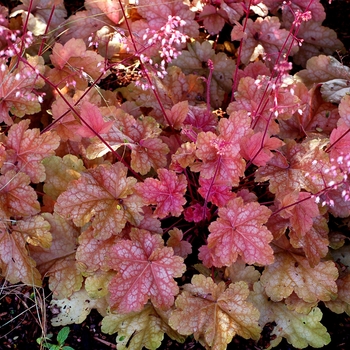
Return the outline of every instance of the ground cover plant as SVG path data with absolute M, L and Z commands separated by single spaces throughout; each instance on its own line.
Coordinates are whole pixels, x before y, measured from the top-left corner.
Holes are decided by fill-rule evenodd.
M 208 349 L 225 349 L 235 336 L 258 341 L 265 326 L 272 327 L 269 347 L 276 347 L 284 337 L 294 348 L 322 347 L 330 343 L 330 336 L 322 322 L 321 305 L 334 313 L 350 313 L 350 269 L 348 236 L 334 223 L 347 227 L 350 210 L 349 192 L 350 146 L 350 68 L 342 63 L 346 50 L 334 31 L 324 26 L 325 12 L 319 1 L 224 0 L 220 1 L 85 1 L 83 8 L 69 15 L 62 1 L 24 0 L 9 11 L 5 6 L 0 6 L 0 249 L 0 273 L 11 284 L 21 283 L 40 288 L 45 277 L 52 293 L 53 325 L 64 326 L 83 322 L 93 308 L 103 316 L 102 332 L 115 335 L 117 349 L 158 349 L 165 335 L 180 343 L 190 337 Z M 49 346 L 43 333 L 41 347 Z

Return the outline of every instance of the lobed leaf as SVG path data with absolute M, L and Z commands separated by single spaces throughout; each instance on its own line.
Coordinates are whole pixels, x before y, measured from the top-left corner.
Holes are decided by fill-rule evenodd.
M 227 289 L 222 281 L 218 285 L 209 277 L 205 277 L 202 275 L 195 275 L 192 279 L 192 283 L 184 285 L 184 291 L 176 298 L 175 309 L 171 314 L 169 321 L 170 326 L 178 331 L 180 334 L 187 335 L 193 334 L 195 339 L 205 346 L 217 350 L 226 348 L 236 334 L 246 338 L 258 339 L 261 330 L 257 323 L 259 316 L 259 312 L 250 302 L 246 301 L 249 294 L 248 285 L 244 282 L 231 283 Z
M 72 219 L 75 224 L 79 227 L 83 226 L 91 220 L 95 233 L 96 238 L 103 239 L 107 239 L 113 235 L 119 234 L 127 222 L 137 225 L 142 219 L 141 209 L 143 204 L 140 198 L 134 194 L 134 186 L 137 180 L 131 177 L 126 177 L 127 169 L 122 163 L 116 163 L 112 165 L 101 165 L 94 169 L 91 169 L 81 174 L 80 178 L 71 182 L 66 191 L 61 194 L 58 198 L 55 207 L 55 211 L 67 219 Z
M 162 318 L 158 313 L 159 311 L 155 309 L 152 305 L 148 304 L 139 312 L 131 312 L 127 314 L 114 313 L 110 313 L 102 319 L 102 332 L 110 334 L 118 332 L 116 339 L 118 349 L 123 350 L 128 349 L 141 350 L 145 347 L 148 349 L 157 349 L 161 344 L 165 333 L 179 342 L 183 342 L 184 338 L 176 333 Z
M 275 322 L 276 324 L 271 334 L 276 335 L 276 338 L 271 341 L 271 348 L 276 346 L 279 344 L 283 336 L 294 348 L 305 348 L 309 345 L 318 348 L 328 344 L 331 339 L 325 327 L 320 322 L 322 317 L 322 313 L 318 307 L 311 307 L 311 310 L 304 313 L 302 312 L 298 312 L 282 302 L 273 302 L 269 300 L 267 295 L 265 294 L 260 282 L 254 283 L 254 290 L 250 295 L 249 300 L 256 306 L 258 306 L 261 313 L 259 324 L 264 325 L 268 322 Z
M 31 120 L 24 120 L 12 126 L 9 130 L 7 138 L 4 141 L 4 146 L 6 147 L 7 151 L 6 163 L 1 167 L 2 174 L 9 170 L 16 170 L 27 174 L 33 183 L 43 182 L 46 177 L 44 164 L 43 166 L 42 161 L 43 159 L 54 154 L 54 150 L 59 147 L 60 137 L 54 132 L 47 132 L 41 135 L 39 129 L 28 129 Z
M 291 247 L 288 248 L 289 244 L 283 243 L 286 250 L 282 250 L 275 254 L 275 262 L 264 269 L 261 278 L 261 282 L 265 288 L 267 295 L 274 301 L 279 301 L 290 296 L 293 291 L 302 299 L 307 302 L 314 302 L 319 300 L 326 301 L 330 300 L 336 297 L 337 287 L 335 282 L 338 276 L 338 271 L 333 261 L 320 262 L 312 268 L 307 259 L 296 250 L 293 251 Z M 281 242 L 281 238 L 277 246 L 281 247 Z
M 183 210 L 183 206 L 186 202 L 184 196 L 187 186 L 186 176 L 182 174 L 178 176 L 175 172 L 165 169 L 160 169 L 157 171 L 159 180 L 150 178 L 147 178 L 143 183 L 139 183 L 135 186 L 137 193 L 141 195 L 146 204 L 156 204 L 157 206 L 153 214 L 159 218 L 163 218 L 170 214 L 174 216 L 180 216 Z
M 269 245 L 273 238 L 271 232 L 263 225 L 269 218 L 271 211 L 266 207 L 254 202 L 244 204 L 242 198 L 238 197 L 227 203 L 226 207 L 219 208 L 219 218 L 209 225 L 208 247 L 211 251 L 213 261 L 213 265 L 218 267 L 225 266 L 229 266 L 236 261 L 239 254 L 246 263 L 251 264 L 257 263 L 264 265 L 271 264 L 274 260 L 272 248 Z M 199 256 L 201 259 L 201 252 Z
M 21 172 L 16 173 L 14 170 L 8 170 L 5 174 L 0 176 L 0 213 L 2 218 L 18 217 L 23 217 L 37 214 L 40 210 L 40 205 L 37 199 L 37 195 L 33 188 L 29 186 L 30 182 L 29 176 Z
M 173 255 L 173 248 L 164 247 L 164 243 L 160 235 L 151 235 L 147 230 L 132 229 L 130 235 L 131 240 L 122 240 L 118 242 L 110 249 L 109 266 L 119 272 L 112 280 L 109 285 L 110 297 L 111 306 L 121 313 L 126 313 L 134 311 L 141 311 L 149 298 L 155 307 L 165 310 L 170 308 L 174 302 L 174 296 L 180 291 L 173 277 L 180 277 L 185 270 L 185 266 L 181 257 Z
M 1 59 L 0 64 L 0 122 L 4 121 L 8 125 L 12 125 L 13 121 L 9 114 L 19 117 L 22 117 L 27 114 L 34 114 L 40 111 L 41 107 L 38 96 L 34 92 L 35 88 L 43 86 L 42 80 L 34 70 L 24 63 L 20 62 L 17 68 L 10 71 L 5 59 Z M 44 59 L 41 57 L 36 59 L 38 60 L 27 58 L 37 70 L 38 72 L 43 69 Z

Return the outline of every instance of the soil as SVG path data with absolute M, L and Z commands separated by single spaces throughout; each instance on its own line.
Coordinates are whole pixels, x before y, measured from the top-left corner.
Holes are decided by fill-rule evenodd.
M 59 328 L 51 327 L 50 320 L 52 315 L 50 307 L 50 290 L 45 286 L 37 292 L 36 298 L 31 287 L 20 285 L 12 286 L 4 281 L 0 281 L 0 350 L 11 349 L 40 349 L 36 341 L 42 334 L 43 328 L 47 334 L 52 334 L 55 341 Z M 70 325 L 70 332 L 66 344 L 77 350 L 100 350 L 115 349 L 115 335 L 107 335 L 101 332 L 101 323 L 102 317 L 94 309 L 83 323 Z M 338 37 L 344 44 L 349 54 L 337 58 L 342 60 L 344 64 L 350 66 L 350 0 L 333 0 L 330 5 L 328 0 L 321 0 L 322 5 L 326 8 L 327 17 L 323 25 L 334 29 L 337 33 Z M 350 348 L 350 317 L 344 313 L 339 315 L 332 313 L 325 307 L 320 305 L 323 315 L 322 323 L 326 327 L 332 338 L 331 343 L 322 349 L 343 350 Z M 245 350 L 265 349 L 269 346 L 271 329 L 273 329 L 273 323 L 265 326 L 260 340 L 256 342 L 236 336 L 229 346 L 230 349 Z M 188 338 L 184 344 L 179 344 L 173 341 L 165 335 L 162 345 L 161 350 L 181 349 L 185 350 L 194 349 L 204 349 L 201 345 L 195 342 L 192 338 Z M 65 1 L 68 12 L 72 13 L 83 6 L 83 0 Z M 279 350 L 295 349 L 284 340 L 278 347 L 273 348 Z M 18 1 L 0 2 L 11 7 L 17 6 Z

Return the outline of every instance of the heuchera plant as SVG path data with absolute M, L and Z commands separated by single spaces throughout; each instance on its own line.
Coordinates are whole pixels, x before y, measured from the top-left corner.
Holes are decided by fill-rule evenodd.
M 349 178 L 350 164 L 350 69 L 330 54 L 345 49 L 332 30 L 322 26 L 326 14 L 319 0 L 265 1 L 256 0 L 186 1 L 140 0 L 136 1 L 86 0 L 84 9 L 68 17 L 63 1 L 24 0 L 10 12 L 0 5 L 0 273 L 9 282 L 40 286 L 45 276 L 53 293 L 52 303 L 62 310 L 51 321 L 55 326 L 82 322 L 93 307 L 103 315 L 102 331 L 116 335 L 117 349 L 158 349 L 165 334 L 181 343 L 190 334 L 207 349 L 225 349 L 235 335 L 258 341 L 265 324 L 273 324 L 271 348 L 284 338 L 296 348 L 321 347 L 330 342 L 330 337 L 322 323 L 321 305 L 336 313 L 350 313 L 350 246 L 347 237 L 335 230 L 331 223 L 350 216 Z

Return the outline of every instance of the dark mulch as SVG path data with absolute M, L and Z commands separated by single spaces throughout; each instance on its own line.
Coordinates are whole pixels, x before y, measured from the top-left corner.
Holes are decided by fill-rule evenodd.
M 39 349 L 36 339 L 42 336 L 42 329 L 46 329 L 47 334 L 53 334 L 55 339 L 61 327 L 52 327 L 49 321 L 52 315 L 49 305 L 50 299 L 49 290 L 45 288 L 40 290 L 46 295 L 45 308 L 46 316 L 41 308 L 41 300 L 37 294 L 36 303 L 32 288 L 25 286 L 11 286 L 7 283 L 1 285 L 0 308 L 0 350 L 15 349 L 22 350 Z M 66 344 L 77 350 L 102 350 L 115 349 L 115 335 L 108 335 L 101 332 L 101 315 L 94 309 L 83 323 L 70 325 L 70 333 Z M 329 350 L 348 350 L 350 343 L 350 317 L 345 314 L 337 315 L 331 312 L 326 308 L 321 306 L 324 315 L 322 321 L 330 334 L 332 339 L 331 343 L 322 349 Z M 273 328 L 273 323 L 265 326 L 261 338 L 257 342 L 236 336 L 228 348 L 239 350 L 262 350 L 267 348 L 271 339 L 270 334 Z M 160 350 L 170 350 L 174 349 L 183 350 L 205 350 L 202 346 L 195 342 L 192 338 L 188 338 L 184 344 L 177 343 L 165 335 Z M 275 350 L 290 350 L 295 349 L 284 340 Z

